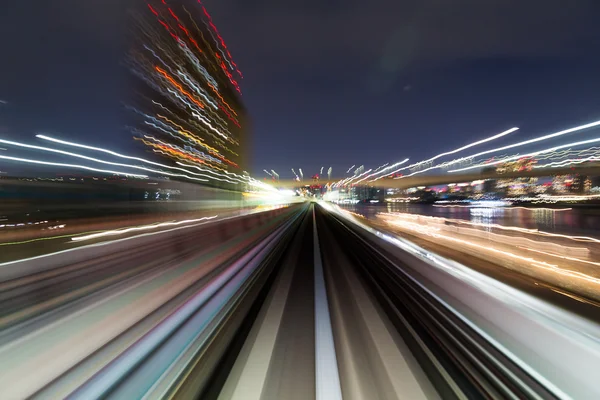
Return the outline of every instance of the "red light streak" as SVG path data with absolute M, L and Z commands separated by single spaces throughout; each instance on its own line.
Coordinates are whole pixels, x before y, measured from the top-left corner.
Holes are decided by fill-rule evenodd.
M 235 68 L 237 73 L 243 78 L 241 71 L 237 68 L 237 64 L 234 62 L 232 57 L 223 38 L 220 35 L 217 28 L 212 21 L 212 18 L 202 3 L 201 0 L 197 0 L 198 2 L 201 6 L 205 15 L 207 18 L 209 22 L 210 27 L 211 27 L 219 39 L 228 57 L 232 64 Z
M 194 45 L 199 52 L 203 53 L 196 40 L 192 37 L 191 36 L 188 30 L 182 23 L 180 19 L 169 6 L 168 8 L 169 13 L 170 12 L 171 16 L 177 20 L 179 28 L 183 31 L 184 31 L 186 35 Z M 163 4 L 166 4 L 164 0 L 163 0 Z

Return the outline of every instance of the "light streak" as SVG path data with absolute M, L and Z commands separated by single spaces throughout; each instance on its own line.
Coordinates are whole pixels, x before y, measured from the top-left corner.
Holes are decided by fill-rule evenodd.
M 104 232 L 106 231 L 96 230 L 98 231 L 92 231 L 55 236 L 36 238 L 23 241 L 15 242 L 4 242 L 0 243 L 0 246 L 4 246 L 19 245 L 33 243 L 40 241 L 55 240 L 59 239 L 70 238 L 81 235 L 86 235 Z M 39 225 L 41 222 L 37 222 L 32 225 Z M 48 223 L 48 221 L 43 221 L 42 223 Z M 1 224 L 0 227 L 4 227 Z
M 0 246 L 6 246 L 19 245 L 33 243 L 41 241 L 54 240 L 68 238 L 78 235 L 79 234 L 71 234 L 67 235 L 63 235 L 57 236 L 47 237 L 32 239 L 24 241 L 16 242 L 4 242 L 0 243 Z M 93 231 L 89 233 L 95 232 L 99 232 L 97 231 Z
M 385 200 L 388 202 L 405 202 L 416 201 L 420 199 L 417 197 L 395 197 L 393 198 L 389 198 Z
M 507 135 L 514 132 L 520 128 L 514 127 L 510 129 L 495 135 L 466 145 L 448 152 L 442 153 L 435 156 L 426 160 L 420 161 L 399 169 L 387 173 L 386 175 L 394 174 L 401 171 L 417 167 L 421 165 L 429 163 L 437 159 L 442 157 L 460 152 L 472 147 L 492 141 Z M 378 172 L 377 175 L 394 168 L 404 163 L 402 161 L 401 163 L 397 163 Z M 428 168 L 424 170 L 415 172 L 406 176 L 411 176 L 416 174 L 425 172 L 433 169 L 440 168 L 440 166 L 434 166 Z M 381 177 L 372 180 L 374 181 L 381 178 Z
M 547 285 L 541 284 L 541 286 L 544 286 L 557 293 L 565 296 L 580 302 L 591 305 L 596 307 L 600 307 L 600 303 L 590 300 L 584 298 L 558 289 L 552 287 Z M 536 285 L 540 285 L 537 282 Z
M 163 174 L 175 177 L 184 177 L 188 179 L 202 181 L 206 182 L 207 180 L 203 179 L 195 178 L 180 174 L 173 174 L 168 172 L 156 170 L 144 167 L 132 165 L 130 164 L 116 163 L 79 154 L 56 149 L 39 146 L 32 145 L 0 139 L 0 143 L 3 143 L 16 146 L 33 149 L 56 153 L 100 163 L 110 165 L 123 167 L 141 170 L 158 174 Z
M 535 252 L 541 254 L 547 255 L 553 257 L 560 258 L 565 260 L 572 261 L 589 264 L 591 265 L 600 266 L 600 263 L 586 260 L 583 260 L 579 258 L 567 256 L 560 255 L 527 247 L 519 246 L 518 247 L 520 248 L 528 251 Z
M 211 125 L 209 120 L 203 116 L 195 112 L 190 113 L 210 129 L 225 139 L 230 140 L 231 140 L 229 137 Z
M 102 148 L 85 145 L 54 138 L 42 134 L 38 134 L 35 136 L 41 139 L 46 140 L 65 145 L 70 146 L 81 148 L 89 150 L 101 152 L 112 155 L 116 157 L 127 159 L 134 160 L 153 165 L 159 166 L 165 168 L 183 171 L 187 173 L 194 174 L 194 173 L 188 170 L 159 163 L 151 161 L 137 157 L 129 156 L 106 149 Z
M 355 166 L 356 165 L 352 165 L 347 171 L 346 173 L 350 173 L 350 172 Z
M 538 165 L 534 165 L 533 168 L 547 168 L 551 167 L 555 168 L 560 167 L 565 167 L 570 165 L 574 165 L 581 164 L 587 162 L 600 161 L 600 157 L 594 156 L 581 159 L 568 159 L 559 161 L 551 162 L 546 164 Z
M 411 168 L 417 166 L 428 163 L 442 157 L 460 152 L 469 148 L 492 141 L 512 133 L 520 129 L 517 126 L 512 128 L 491 137 L 477 141 L 456 149 L 443 153 L 441 153 L 433 157 L 426 160 L 420 161 L 410 166 Z
M 380 166 L 375 169 L 375 172 L 379 171 L 380 169 L 385 167 L 389 165 L 389 163 L 386 163 Z
M 188 92 L 177 82 L 164 71 L 164 70 L 157 66 L 155 66 L 156 71 L 160 73 L 162 75 L 174 86 L 183 94 L 195 104 L 199 107 L 203 109 L 205 108 L 205 106 L 202 102 L 198 100 Z
M 382 169 L 378 172 L 372 175 L 374 176 L 383 174 L 385 171 L 387 173 L 386 174 L 379 177 L 370 181 L 371 182 L 375 181 L 385 176 L 391 175 L 404 169 L 404 168 L 399 169 L 394 171 L 388 172 L 390 169 L 393 169 L 401 165 L 402 165 L 408 161 L 408 157 L 407 159 L 401 161 Z
M 209 83 L 208 84 L 209 86 L 215 93 L 221 101 L 235 116 L 239 116 L 238 115 L 224 99 L 220 93 L 218 92 L 217 88 Z
M 557 234 L 531 229 L 493 224 L 469 222 L 463 220 L 424 216 L 405 213 L 380 213 L 384 220 L 389 223 L 388 218 L 393 218 L 395 224 L 399 224 L 399 221 L 409 221 L 410 224 L 414 223 L 426 229 L 432 229 L 438 232 L 442 230 L 447 230 L 454 231 L 455 227 L 459 229 L 465 229 L 462 231 L 458 230 L 455 233 L 468 235 L 505 244 L 511 245 L 524 250 L 546 255 L 548 256 L 591 265 L 600 266 L 600 263 L 572 256 L 574 254 L 589 258 L 590 250 L 585 247 L 580 248 L 572 247 L 567 247 L 560 243 L 542 241 L 521 236 L 508 236 L 491 232 L 490 229 L 494 229 L 522 233 L 526 235 L 553 238 L 565 239 L 573 241 L 599 244 L 600 240 L 594 238 Z M 555 248 L 556 252 L 549 252 L 544 250 L 547 247 Z M 522 246 L 523 241 L 531 243 L 530 247 Z M 429 225 L 429 223 L 436 224 L 439 228 Z M 466 225 L 470 228 L 459 228 Z M 486 230 L 477 229 L 475 228 L 482 228 Z M 566 254 L 557 254 L 557 252 Z
M 0 263 L 0 268 L 3 267 L 29 261 L 46 259 L 62 254 L 74 253 L 100 247 L 109 246 L 116 243 L 128 242 L 134 240 L 145 237 L 150 237 L 172 232 L 181 231 L 196 227 L 206 223 L 200 223 L 202 224 L 187 225 L 160 231 L 154 232 L 143 233 L 132 237 L 120 238 L 109 241 L 96 244 L 85 245 L 81 247 L 72 248 L 42 255 L 24 258 L 17 260 Z M 219 221 L 232 220 L 239 217 L 240 215 L 220 218 Z M 253 214 L 252 212 L 247 213 L 242 213 L 241 215 Z
M 458 159 L 432 166 L 423 170 L 418 171 L 395 179 L 400 179 L 413 176 L 419 174 L 436 169 L 447 167 L 451 165 L 473 159 L 473 158 L 499 151 L 526 145 L 575 132 L 600 125 L 600 120 L 592 123 L 587 124 L 568 129 L 551 134 L 517 143 L 481 152 Z M 528 155 L 517 155 L 492 162 L 484 162 L 476 165 L 449 171 L 447 172 L 455 172 L 478 168 L 486 166 L 494 165 L 521 158 L 533 155 L 544 154 L 539 152 L 535 152 Z M 417 166 L 421 163 L 417 163 L 400 169 L 393 172 L 394 173 Z M 573 143 L 572 145 L 558 146 L 548 150 L 548 152 L 568 147 L 574 145 Z M 581 144 L 592 143 L 593 141 L 581 141 L 574 144 Z
M 458 162 L 462 161 L 483 155 L 521 146 L 546 140 L 547 139 L 554 138 L 600 125 L 600 121 L 597 121 L 572 128 L 525 141 L 489 150 L 472 155 L 455 161 Z M 578 144 L 591 143 L 595 141 L 584 141 L 578 142 L 569 145 L 557 146 L 547 150 L 542 153 L 538 152 L 530 153 L 531 154 L 541 154 L 569 147 Z M 521 156 L 516 156 L 510 157 L 505 161 L 517 159 L 521 157 L 526 157 L 529 155 L 525 155 Z M 493 162 L 486 165 L 495 165 L 504 161 Z M 473 167 L 468 167 L 468 169 L 475 168 Z M 459 170 L 465 170 L 464 168 Z
M 515 210 L 520 209 L 533 212 L 538 211 L 544 211 L 561 212 L 570 211 L 573 209 L 571 208 L 563 208 L 559 209 L 551 208 L 539 208 L 541 207 L 531 208 L 519 206 L 514 206 L 516 207 L 507 207 L 504 209 L 511 210 Z
M 232 57 L 226 45 L 224 40 L 220 35 L 217 28 L 214 24 L 210 15 L 200 0 L 198 0 L 198 3 L 201 4 L 204 13 L 208 19 L 210 26 L 215 33 L 219 39 L 221 44 L 226 52 L 230 62 L 233 66 L 238 74 L 243 78 L 243 76 L 241 72 L 237 67 L 236 63 L 234 62 Z
M 189 60 L 190 60 L 195 67 L 198 72 L 206 79 L 207 83 L 210 87 L 214 87 L 213 92 L 218 93 L 216 88 L 218 87 L 217 83 L 215 80 L 201 64 L 197 57 L 195 56 L 189 48 L 183 41 L 179 41 L 178 43 L 181 49 Z
M 490 209 L 505 210 L 509 211 L 521 209 L 527 211 L 533 212 L 540 211 L 545 211 L 560 212 L 571 211 L 573 208 L 563 208 L 559 209 L 555 208 L 544 208 L 538 207 L 532 208 L 533 207 L 511 206 L 502 206 L 470 205 L 457 205 L 459 204 L 451 205 L 446 205 L 434 204 L 433 207 L 444 208 L 483 208 Z
M 351 180 L 356 179 L 365 174 L 371 171 L 371 169 L 363 173 L 364 169 L 364 165 L 362 165 L 356 169 L 351 177 L 348 177 L 339 181 L 334 183 L 332 187 L 336 187 L 348 184 Z
M 357 182 L 355 183 L 358 183 L 362 181 L 370 178 L 379 174 L 385 170 L 382 170 L 378 172 L 376 170 L 374 173 L 369 175 Z M 402 165 L 409 161 L 409 158 L 407 158 L 395 164 L 394 163 L 394 167 Z M 380 166 L 379 168 L 381 168 Z
M 101 232 L 83 236 L 72 237 L 71 240 L 76 242 L 90 240 L 110 236 L 121 235 L 132 232 L 136 232 L 155 229 L 163 227 L 169 227 L 209 220 L 215 219 L 219 216 L 214 214 L 214 216 L 195 219 L 172 222 L 167 222 L 121 229 L 106 231 Z
M 159 114 L 157 114 L 158 117 L 167 121 L 179 128 L 176 132 L 189 139 L 193 142 L 208 150 L 212 154 L 217 157 L 224 160 L 225 158 L 224 156 L 220 155 L 218 150 L 208 145 L 201 139 L 196 138 L 192 133 L 184 129 L 182 126 Z
M 366 171 L 357 176 L 351 178 L 344 184 L 349 184 L 355 179 L 362 177 L 362 176 L 367 174 L 373 170 L 371 169 L 370 169 Z M 355 184 L 357 184 L 367 178 L 364 178 L 354 183 Z
M 399 177 L 393 178 L 396 179 L 400 179 L 413 176 L 419 174 L 424 173 L 431 170 L 438 169 L 442 167 L 441 165 L 437 166 L 434 166 L 426 168 L 422 170 L 416 171 L 412 173 Z M 410 167 L 407 167 L 403 168 L 394 172 L 394 173 L 397 172 L 401 170 L 407 169 Z
M 206 93 L 202 88 L 193 83 L 185 73 L 181 71 L 178 71 L 178 73 L 186 82 L 190 86 L 195 90 L 197 94 L 203 97 L 206 102 L 210 104 L 213 108 L 218 109 L 218 105 L 211 100 L 205 93 Z
M 230 173 L 223 171 L 227 174 L 233 175 L 233 177 L 225 176 L 227 175 L 220 174 L 210 169 L 202 168 L 195 165 L 185 164 L 178 161 L 176 164 L 190 168 L 194 168 L 207 174 L 212 174 L 217 176 L 221 178 L 209 175 L 205 175 L 197 174 L 199 176 L 205 176 L 211 179 L 217 180 L 229 183 L 235 184 L 240 183 L 244 182 L 238 178 L 238 175 Z M 228 179 L 237 180 L 237 182 L 230 181 Z M 226 179 L 221 179 L 225 177 Z
M 574 160 L 592 157 L 600 157 L 600 147 L 592 147 L 584 149 L 576 150 L 570 149 L 553 152 L 535 157 L 538 162 L 545 160 L 554 160 L 554 162 L 561 162 L 557 160 L 567 161 L 563 159 L 570 157 L 578 157 L 572 159 Z M 504 159 L 510 155 L 502 155 L 504 156 L 495 157 L 498 159 Z M 487 160 L 477 161 L 479 163 Z M 538 166 L 534 166 L 534 168 L 538 168 Z
M 461 205 L 457 204 L 453 205 L 445 205 L 435 204 L 432 206 L 440 208 L 472 208 L 475 206 L 469 205 Z M 507 207 L 488 207 L 491 208 L 504 209 Z
M 489 245 L 482 245 L 466 240 L 456 238 L 446 235 L 438 233 L 439 229 L 425 227 L 419 224 L 404 221 L 400 222 L 387 220 L 387 222 L 392 225 L 437 239 L 441 239 L 450 242 L 474 248 L 499 255 L 505 256 L 511 259 L 517 260 L 528 263 L 528 265 L 562 275 L 589 282 L 595 284 L 600 284 L 600 279 L 577 271 L 561 268 L 558 265 L 552 264 L 529 257 L 521 256 L 511 252 L 498 249 Z
M 600 142 L 600 137 L 592 139 L 570 143 L 568 144 L 557 146 L 546 149 L 533 152 L 522 155 L 516 155 L 500 161 L 496 161 L 488 163 L 480 164 L 475 165 L 458 169 L 447 171 L 451 173 L 463 171 L 504 163 L 504 162 L 516 160 L 527 157 L 533 157 L 537 155 L 552 152 L 561 149 L 587 144 Z M 599 123 L 596 125 L 600 125 L 600 121 Z
M 144 139 L 139 139 L 145 144 L 153 148 L 153 150 L 155 153 L 167 155 L 172 156 L 178 159 L 182 158 L 191 161 L 203 164 L 207 164 L 208 161 L 195 156 L 172 145 L 162 143 L 156 139 L 148 136 L 144 136 Z M 145 139 L 149 139 L 160 143 L 155 143 Z
M 0 155 L 0 159 L 23 162 L 27 163 L 43 165 L 56 166 L 69 168 L 89 170 L 90 171 L 106 173 L 118 175 L 128 176 L 140 178 L 148 178 L 148 175 L 143 175 L 120 171 L 106 170 L 82 165 L 50 162 L 22 158 L 5 156 Z
M 553 195 L 555 196 L 547 195 L 539 195 L 539 197 L 534 199 L 548 200 L 563 201 L 572 201 L 589 200 L 596 199 L 600 198 L 600 195 L 570 195 L 572 196 L 564 195 Z
M 574 241 L 588 242 L 592 242 L 600 244 L 600 240 L 592 237 L 582 236 L 574 236 L 543 231 L 536 229 L 523 228 L 515 226 L 511 226 L 487 223 L 481 223 L 455 219 L 449 219 L 441 217 L 434 217 L 404 213 L 382 213 L 380 214 L 396 217 L 412 219 L 423 219 L 437 221 L 449 222 L 454 224 L 474 226 L 478 227 L 514 231 L 521 233 L 566 239 Z M 554 211 L 557 209 L 545 209 Z M 524 209 L 531 210 L 529 207 Z M 520 207 L 511 207 L 514 208 L 522 208 Z M 564 209 L 568 211 L 572 209 Z

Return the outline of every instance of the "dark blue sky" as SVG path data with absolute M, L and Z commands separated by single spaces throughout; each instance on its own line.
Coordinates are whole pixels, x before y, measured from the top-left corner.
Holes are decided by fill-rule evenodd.
M 205 0 L 206 5 L 245 77 L 241 85 L 253 122 L 253 170 L 274 169 L 283 176 L 291 174 L 290 168 L 302 168 L 307 175 L 317 172 L 320 167 L 332 165 L 336 176 L 353 164 L 373 166 L 409 157 L 414 161 L 520 125 L 519 139 L 600 119 L 600 25 L 595 22 L 600 14 L 600 1 L 578 0 L 566 3 L 562 0 L 452 0 L 387 0 L 360 1 Z M 119 118 L 119 101 L 126 89 L 120 64 L 125 3 L 115 0 L 64 0 L 53 2 L 33 0 L 8 2 L 0 16 L 0 48 L 3 54 L 0 79 L 0 98 L 9 102 L 0 106 L 0 134 L 33 142 L 33 133 L 42 130 L 61 133 L 62 137 L 133 151 L 134 147 Z

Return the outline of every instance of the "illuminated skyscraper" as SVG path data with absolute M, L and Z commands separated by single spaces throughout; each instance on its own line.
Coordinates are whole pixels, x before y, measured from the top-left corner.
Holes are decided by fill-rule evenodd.
M 145 145 L 148 150 L 169 161 L 170 165 L 181 168 L 181 179 L 209 184 L 238 185 L 246 166 L 247 160 L 246 153 L 248 140 L 246 112 L 242 103 L 239 80 L 243 77 L 207 10 L 199 1 L 168 0 L 151 0 L 146 4 L 132 12 L 132 38 L 127 61 L 133 76 L 135 89 L 128 105 L 134 120 L 130 127 L 135 138 Z

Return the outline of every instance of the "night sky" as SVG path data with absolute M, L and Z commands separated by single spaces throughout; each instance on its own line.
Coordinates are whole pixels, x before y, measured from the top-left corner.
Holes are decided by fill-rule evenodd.
M 333 166 L 333 175 L 340 176 L 353 164 L 372 167 L 410 157 L 412 162 L 519 125 L 521 129 L 513 141 L 600 119 L 600 2 L 596 0 L 485 0 L 379 0 L 367 1 L 205 0 L 206 5 L 245 77 L 241 86 L 253 123 L 252 169 L 258 177 L 262 168 L 275 169 L 284 178 L 292 175 L 290 168 L 303 168 L 305 175 L 317 173 L 321 166 Z M 138 150 L 123 126 L 120 101 L 127 87 L 122 61 L 126 3 L 116 0 L 62 0 L 53 2 L 34 0 L 6 2 L 0 14 L 0 47 L 2 54 L 0 85 L 0 104 L 0 136 L 32 142 L 34 132 L 57 132 L 62 137 L 132 152 Z

